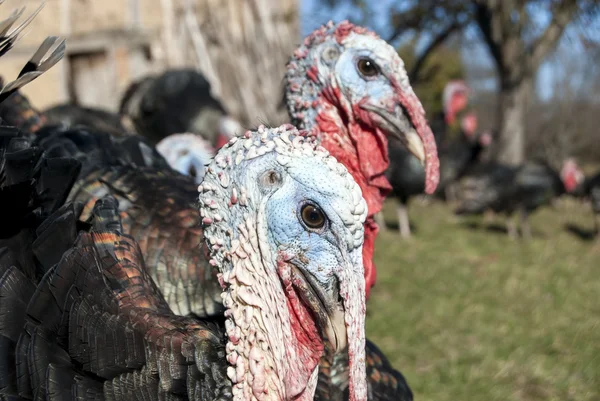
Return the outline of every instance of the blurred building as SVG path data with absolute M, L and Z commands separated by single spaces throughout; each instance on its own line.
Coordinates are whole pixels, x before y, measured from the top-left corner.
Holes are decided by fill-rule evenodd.
M 221 99 L 229 112 L 241 121 L 251 124 L 259 119 L 270 121 L 287 114 L 280 107 L 282 90 L 281 85 L 287 59 L 299 41 L 298 9 L 296 0 L 45 0 L 46 5 L 28 28 L 28 34 L 3 58 L 0 74 L 12 80 L 46 36 L 55 35 L 67 38 L 67 53 L 64 60 L 24 89 L 24 93 L 32 98 L 35 105 L 40 108 L 63 102 L 71 102 L 91 106 L 100 106 L 116 112 L 120 97 L 131 81 L 153 72 L 159 72 L 168 67 L 194 67 L 199 69 L 211 83 L 214 96 Z M 26 15 L 32 14 L 42 0 L 8 0 L 0 9 L 4 14 L 21 5 L 27 6 Z
M 28 28 L 28 32 L 13 50 L 2 59 L 2 75 L 9 79 L 13 78 L 47 35 L 58 35 L 67 38 L 67 53 L 64 60 L 23 90 L 28 95 L 35 95 L 35 104 L 42 108 L 58 102 L 72 101 L 89 105 L 97 105 L 116 110 L 118 99 L 129 82 L 164 64 L 164 58 L 161 53 L 161 28 L 165 23 L 160 0 L 46 0 L 46 5 Z M 26 15 L 34 11 L 40 4 L 40 0 L 13 0 L 3 4 L 2 11 L 7 11 L 21 4 L 27 6 Z M 143 1 L 144 7 L 139 7 Z

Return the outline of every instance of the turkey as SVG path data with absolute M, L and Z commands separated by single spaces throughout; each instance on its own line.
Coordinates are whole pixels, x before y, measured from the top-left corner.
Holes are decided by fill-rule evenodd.
M 454 212 L 458 215 L 466 215 L 481 214 L 488 210 L 506 214 L 508 218 L 507 227 L 509 235 L 513 238 L 517 237 L 517 225 L 511 221 L 514 212 L 520 212 L 520 227 L 523 236 L 527 238 L 531 237 L 528 215 L 541 206 L 548 204 L 555 198 L 565 193 L 571 193 L 576 190 L 582 179 L 581 171 L 573 161 L 567 160 L 559 173 L 546 163 L 534 161 L 526 163 L 520 166 L 508 166 L 497 163 L 487 163 L 475 166 L 462 180 L 460 194 L 460 204 Z
M 477 126 L 477 117 L 469 105 L 469 98 L 471 91 L 468 85 L 462 80 L 453 80 L 448 82 L 444 88 L 442 96 L 443 110 L 445 125 L 444 133 L 439 133 L 440 141 L 443 142 L 458 137 L 461 133 L 470 136 L 476 132 Z
M 288 125 L 273 129 L 260 128 L 221 149 L 208 169 L 199 193 L 205 248 L 211 264 L 220 270 L 225 324 L 174 315 L 148 274 L 137 242 L 123 232 L 116 200 L 109 196 L 97 200 L 85 225 L 77 222 L 78 203 L 60 204 L 68 190 L 65 184 L 54 202 L 46 203 L 42 183 L 52 167 L 67 163 L 71 168 L 62 170 L 61 183 L 73 182 L 77 174 L 75 159 L 55 158 L 23 143 L 23 138 L 10 140 L 3 158 L 3 194 L 22 192 L 30 198 L 29 210 L 22 212 L 19 242 L 3 238 L 0 254 L 2 304 L 0 324 L 2 366 L 0 394 L 7 397 L 76 399 L 85 396 L 97 399 L 161 399 L 168 397 L 195 399 L 312 399 L 316 388 L 318 361 L 327 349 L 336 354 L 348 348 L 350 400 L 367 400 L 364 327 L 365 291 L 361 249 L 367 206 L 349 172 L 323 149 Z M 24 176 L 21 166 L 27 156 L 29 169 Z M 33 262 L 35 269 L 26 269 L 23 258 Z
M 392 191 L 391 196 L 395 197 L 398 201 L 397 210 L 399 233 L 402 238 L 409 238 L 411 235 L 408 212 L 408 206 L 410 199 L 414 196 L 424 193 L 424 189 L 425 171 L 422 165 L 416 157 L 408 152 L 404 146 L 397 141 L 391 140 L 388 145 L 390 162 L 386 175 L 392 187 Z M 382 218 L 381 224 L 385 229 L 385 222 Z
M 433 193 L 439 180 L 439 164 L 434 137 L 425 119 L 425 113 L 420 102 L 411 88 L 403 62 L 394 48 L 371 31 L 344 21 L 337 24 L 331 22 L 312 33 L 296 51 L 288 64 L 285 80 L 287 89 L 286 98 L 289 113 L 295 126 L 310 131 L 330 153 L 346 167 L 360 186 L 368 206 L 363 255 L 367 285 L 367 295 L 375 280 L 375 268 L 373 264 L 374 241 L 379 228 L 373 217 L 381 211 L 384 198 L 391 192 L 391 185 L 384 175 L 389 163 L 387 137 L 396 137 L 424 166 L 424 184 L 426 193 Z
M 124 232 L 134 237 L 140 246 L 147 269 L 173 311 L 181 315 L 211 316 L 222 312 L 219 283 L 212 273 L 212 269 L 197 247 L 202 241 L 201 221 L 196 205 L 197 185 L 191 177 L 183 176 L 169 166 L 166 160 L 142 137 L 138 135 L 119 137 L 84 127 L 69 128 L 62 125 L 45 127 L 38 131 L 35 142 L 52 157 L 67 157 L 79 160 L 83 167 L 69 195 L 69 200 L 83 203 L 80 219 L 87 220 L 97 200 L 109 194 L 118 200 Z
M 447 83 L 442 94 L 444 121 L 443 129 L 439 132 L 435 133 L 438 141 L 438 150 L 440 154 L 440 182 L 437 189 L 436 195 L 448 201 L 454 201 L 456 183 L 473 162 L 477 161 L 481 153 L 491 142 L 492 136 L 488 131 L 477 134 L 477 117 L 469 105 L 469 96 L 471 91 L 468 85 L 462 80 L 454 80 Z
M 17 90 L 0 103 L 0 116 L 8 125 L 21 128 L 25 132 L 33 133 L 49 122 L 46 117 L 33 107 L 30 103 L 28 99 Z M 0 76 L 0 86 L 2 86 L 3 82 L 2 78 Z
M 211 95 L 211 88 L 210 84 L 203 75 L 193 69 L 171 69 L 157 76 L 150 76 L 133 83 L 125 92 L 121 101 L 120 113 L 131 125 L 130 129 L 146 137 L 152 144 L 156 144 L 168 135 L 189 132 L 200 135 L 216 148 L 220 147 L 237 134 L 241 134 L 243 130 L 240 124 L 227 114 L 221 103 Z

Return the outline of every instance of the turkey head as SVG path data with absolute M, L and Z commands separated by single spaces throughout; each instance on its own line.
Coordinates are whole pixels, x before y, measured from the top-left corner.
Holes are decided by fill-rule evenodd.
M 218 267 L 226 318 L 228 375 L 232 381 L 234 398 L 248 400 L 312 400 L 316 389 L 319 361 L 326 346 L 337 351 L 348 350 L 350 400 L 366 400 L 365 345 L 364 330 L 365 308 L 365 285 L 362 260 L 363 228 L 367 209 L 359 187 L 345 168 L 318 145 L 314 137 L 301 134 L 290 124 L 273 129 L 260 128 L 232 140 L 219 151 L 207 169 L 200 191 L 200 209 L 210 263 Z
M 397 137 L 426 167 L 426 193 L 433 193 L 439 180 L 439 165 L 434 137 L 426 121 L 423 107 L 413 91 L 402 60 L 394 48 L 371 31 L 345 21 L 336 25 L 331 22 L 312 33 L 296 51 L 288 65 L 286 98 L 289 112 L 294 122 L 298 127 L 315 131 L 320 138 L 322 145 L 345 165 L 354 164 L 368 182 L 374 180 L 385 180 L 380 185 L 390 187 L 383 175 L 388 166 L 387 137 Z M 369 208 L 369 214 L 378 213 L 372 207 L 369 196 L 365 195 Z
M 560 174 L 561 180 L 567 193 L 572 193 L 578 189 L 580 185 L 582 185 L 585 180 L 585 175 L 573 159 L 568 159 L 563 162 Z

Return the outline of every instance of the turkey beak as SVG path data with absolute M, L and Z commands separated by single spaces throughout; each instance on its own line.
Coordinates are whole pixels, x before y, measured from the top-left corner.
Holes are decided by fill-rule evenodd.
M 397 107 L 394 113 L 390 112 L 384 107 L 366 103 L 360 107 L 375 114 L 377 125 L 389 135 L 397 139 L 420 161 L 422 165 L 425 165 L 426 159 L 425 147 L 415 128 L 402 107 Z
M 304 302 L 308 305 L 315 315 L 324 341 L 328 343 L 331 349 L 338 353 L 342 351 L 347 345 L 347 339 L 344 312 L 344 306 L 340 296 L 339 287 L 333 283 L 326 288 L 320 283 L 316 279 L 305 267 L 298 263 L 294 263 L 296 279 L 295 285 L 302 291 L 300 292 Z
M 325 285 L 317 280 L 300 260 L 293 260 L 294 272 L 294 286 L 298 289 L 305 304 L 310 307 L 320 328 L 323 339 L 328 342 L 332 349 L 339 353 L 346 349 L 348 353 L 350 401 L 366 400 L 365 335 L 365 328 L 366 304 L 364 271 L 362 259 L 362 247 L 358 247 L 344 256 L 344 260 L 335 271 L 335 279 Z

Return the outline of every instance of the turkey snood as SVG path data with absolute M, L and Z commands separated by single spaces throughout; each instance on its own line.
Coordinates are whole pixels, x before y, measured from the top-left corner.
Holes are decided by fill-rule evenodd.
M 424 164 L 426 173 L 425 191 L 433 194 L 439 180 L 439 162 L 434 138 L 425 118 L 425 113 L 420 102 L 411 88 L 403 62 L 394 48 L 372 32 L 344 21 L 336 25 L 331 23 L 313 32 L 295 52 L 287 67 L 286 80 L 286 99 L 289 112 L 294 124 L 303 129 L 309 130 L 336 159 L 346 166 L 359 185 L 368 205 L 368 216 L 365 226 L 365 239 L 363 254 L 367 288 L 367 295 L 376 278 L 373 263 L 374 241 L 378 228 L 372 217 L 381 211 L 384 199 L 392 189 L 384 174 L 389 164 L 387 142 L 387 136 L 395 136 Z
M 199 190 L 200 209 L 210 263 L 218 268 L 226 317 L 228 376 L 232 380 L 234 397 L 239 400 L 312 400 L 317 383 L 318 364 L 326 344 L 338 352 L 348 352 L 350 371 L 350 400 L 366 400 L 365 346 L 364 331 L 365 305 L 365 285 L 362 261 L 363 225 L 368 210 L 359 187 L 343 165 L 339 163 L 307 133 L 300 133 L 290 124 L 273 129 L 261 128 L 232 140 L 219 151 L 208 168 Z

